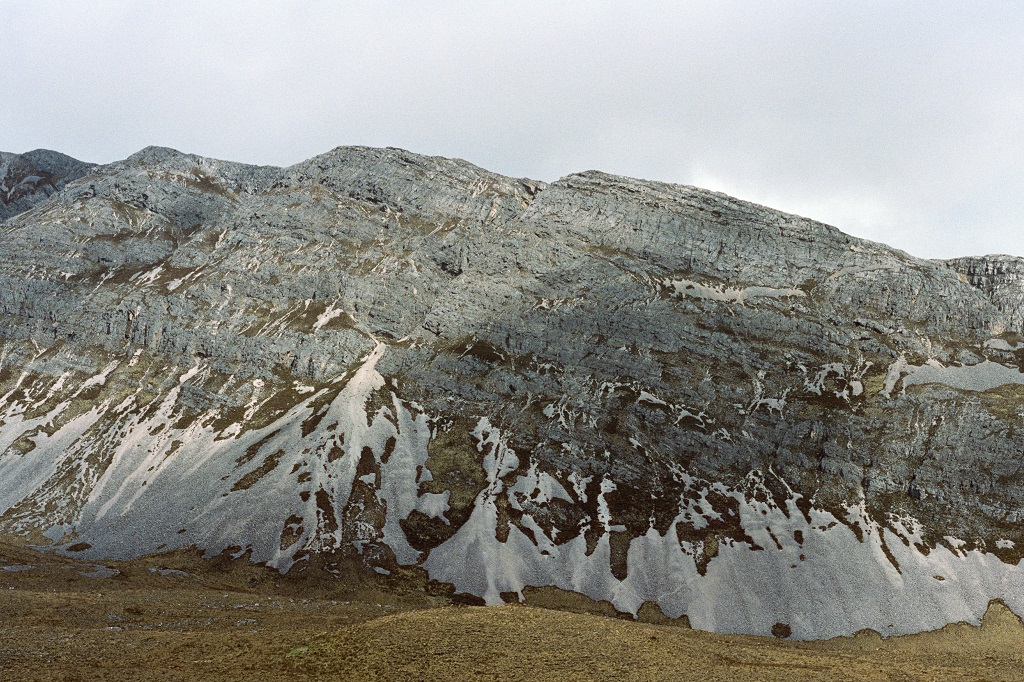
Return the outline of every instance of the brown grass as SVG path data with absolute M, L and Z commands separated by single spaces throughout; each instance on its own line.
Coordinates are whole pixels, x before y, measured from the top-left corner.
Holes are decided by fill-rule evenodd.
M 204 561 L 188 551 L 105 564 L 121 573 L 115 577 L 88 577 L 95 566 L 0 542 L 0 566 L 31 565 L 31 570 L 0 572 L 0 680 L 47 680 L 445 680 L 769 680 L 1021 680 L 1024 667 L 1024 626 L 1004 605 L 993 602 L 981 627 L 955 624 L 936 632 L 884 640 L 872 632 L 823 642 L 793 642 L 760 637 L 711 634 L 679 626 L 626 621 L 610 605 L 530 590 L 533 603 L 592 612 L 576 613 L 520 605 L 486 608 L 453 606 L 414 580 L 400 582 L 351 569 L 340 580 L 312 570 L 287 576 L 226 557 Z
M 823 642 L 791 642 L 750 636 L 718 635 L 675 627 L 626 622 L 618 619 L 517 606 L 434 609 L 391 615 L 316 638 L 292 656 L 297 671 L 322 675 L 327 679 L 366 680 L 652 680 L 700 680 L 704 682 L 744 680 L 1021 680 L 1024 661 L 1024 626 L 1003 606 L 992 607 L 982 628 L 954 625 L 935 633 L 884 640 L 873 633 Z

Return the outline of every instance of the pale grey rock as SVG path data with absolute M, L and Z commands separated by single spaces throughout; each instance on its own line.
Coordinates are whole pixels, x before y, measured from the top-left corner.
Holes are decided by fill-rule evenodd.
M 864 627 L 903 633 L 979 617 L 992 597 L 1024 613 L 1022 554 L 1024 393 L 1020 370 L 1020 261 L 1006 256 L 929 262 L 809 220 L 701 189 L 587 172 L 546 183 L 497 175 L 460 160 L 421 156 L 396 149 L 340 148 L 288 168 L 248 166 L 152 147 L 117 163 L 93 168 L 30 210 L 0 223 L 0 523 L 9 533 L 42 533 L 66 550 L 101 559 L 196 545 L 209 554 L 240 553 L 283 570 L 302 570 L 310 554 L 351 554 L 384 571 L 408 563 L 493 603 L 530 585 L 558 585 L 635 611 L 645 599 L 708 629 L 767 633 L 775 622 L 788 622 L 800 637 L 845 635 Z
M 1002 315 L 1006 331 L 1019 333 L 1024 331 L 1024 258 L 1004 255 L 992 255 L 983 257 L 968 257 L 950 260 L 943 262 L 959 273 L 963 279 L 983 292 L 991 300 Z
M 49 150 L 39 149 L 19 155 L 7 152 L 0 152 L 0 221 L 28 210 L 43 202 L 70 182 L 85 175 L 95 165 L 79 161 L 60 153 Z

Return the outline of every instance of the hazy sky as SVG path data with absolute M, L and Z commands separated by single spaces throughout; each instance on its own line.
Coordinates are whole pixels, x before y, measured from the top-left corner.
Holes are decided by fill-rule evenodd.
M 823 1 L 518 2 L 341 2 L 112 1 L 52 2 L 0 0 L 0 149 L 17 153 L 45 146 L 88 161 L 111 162 L 152 143 L 236 161 L 288 165 L 339 145 L 397 146 L 423 153 L 460 157 L 497 172 L 546 180 L 587 169 L 703 186 L 828 222 L 859 236 L 881 240 L 925 258 L 1024 250 L 1024 3 Z

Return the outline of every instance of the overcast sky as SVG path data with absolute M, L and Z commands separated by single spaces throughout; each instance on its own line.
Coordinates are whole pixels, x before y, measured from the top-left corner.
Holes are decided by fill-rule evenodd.
M 460 157 L 496 172 L 548 180 L 586 169 L 703 186 L 827 222 L 853 234 L 886 242 L 925 258 L 998 252 L 1024 255 L 1024 3 L 823 1 L 519 2 L 322 2 L 130 1 L 47 2 L 0 0 L 0 149 L 17 153 L 44 146 L 89 161 L 110 162 L 152 144 L 238 161 L 286 166 L 340 145 L 396 146 L 423 153 Z

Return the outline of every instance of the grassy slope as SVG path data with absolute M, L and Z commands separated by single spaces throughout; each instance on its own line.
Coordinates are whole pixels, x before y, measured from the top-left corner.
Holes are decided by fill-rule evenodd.
M 340 580 L 313 572 L 305 577 L 285 577 L 241 561 L 204 561 L 183 552 L 124 563 L 104 562 L 121 573 L 115 577 L 91 577 L 95 566 L 0 543 L 0 566 L 33 566 L 23 571 L 0 571 L 0 680 L 446 680 L 791 680 L 1019 680 L 1024 669 L 1024 624 L 1000 604 L 993 604 L 981 628 L 953 624 L 937 632 L 883 640 L 873 633 L 823 642 L 792 642 L 758 637 L 710 634 L 674 625 L 656 625 L 597 615 L 523 606 L 488 608 L 450 606 L 444 597 L 427 595 L 413 580 L 403 585 L 383 585 L 371 577 Z M 534 600 L 574 608 L 579 600 Z
M 938 632 L 884 641 L 873 633 L 825 642 L 789 642 L 757 637 L 718 635 L 674 627 L 632 623 L 603 617 L 514 606 L 491 608 L 435 609 L 386 616 L 315 640 L 298 660 L 298 669 L 338 679 L 383 680 L 690 680 L 713 681 L 742 680 L 1020 680 L 1024 663 L 1024 626 L 1006 607 L 994 605 L 981 628 L 955 624 Z

